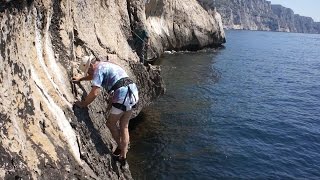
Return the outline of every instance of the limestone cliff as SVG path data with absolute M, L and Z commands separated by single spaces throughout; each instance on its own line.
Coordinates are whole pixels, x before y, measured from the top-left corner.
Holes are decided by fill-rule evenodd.
M 151 36 L 151 45 L 152 47 L 149 53 L 150 57 L 157 56 L 166 50 L 197 50 L 206 47 L 212 47 L 219 46 L 226 42 L 220 14 L 216 12 L 208 12 L 200 6 L 196 0 L 143 0 L 144 4 L 139 1 L 132 1 L 131 3 L 136 9 L 131 10 L 131 12 L 136 12 L 131 15 L 133 20 L 141 19 L 145 24 L 148 31 Z
M 168 1 L 150 0 L 145 7 L 147 24 L 149 32 L 151 32 L 154 42 L 159 43 L 155 46 L 161 50 L 173 49 L 178 50 L 195 50 L 210 46 L 218 46 L 225 42 L 225 37 L 223 28 L 221 22 L 221 18 L 219 13 L 208 12 L 199 5 L 196 0 L 176 0 Z
M 220 0 L 198 0 L 207 8 L 212 8 L 221 13 L 223 23 L 225 28 L 230 29 L 265 30 L 272 30 L 272 24 L 276 16 L 270 16 L 272 13 L 271 6 L 270 2 L 262 0 Z
M 277 21 L 278 27 L 277 31 L 291 32 L 308 33 L 320 33 L 320 29 L 317 25 L 317 22 L 313 22 L 315 21 L 310 17 L 301 16 L 297 14 L 294 14 L 293 10 L 289 8 L 284 7 L 280 5 L 272 5 L 271 8 L 272 8 L 272 12 L 277 16 Z
M 224 26 L 224 28 L 229 29 L 261 30 L 272 31 L 292 32 L 307 33 L 320 33 L 320 28 L 318 27 L 316 22 L 314 22 L 312 18 L 308 17 L 304 17 L 296 14 L 289 8 L 284 7 L 280 5 L 273 5 L 270 1 L 262 0 L 198 0 L 205 8 L 210 9 L 215 9 L 221 14 Z
M 80 57 L 84 55 L 93 54 L 98 57 L 109 55 L 111 60 L 122 65 L 137 82 L 140 92 L 141 100 L 135 112 L 136 115 L 146 105 L 163 93 L 164 89 L 159 67 L 152 66 L 146 67 L 139 63 L 138 57 L 130 44 L 135 21 L 142 20 L 150 32 L 152 40 L 151 44 L 158 57 L 164 50 L 177 49 L 193 49 L 207 46 L 218 45 L 224 42 L 224 34 L 218 14 L 210 15 L 198 5 L 196 1 L 189 1 L 195 8 L 188 8 L 185 1 L 161 0 L 155 1 L 145 4 L 144 1 L 112 0 L 89 1 L 85 0 L 5 0 L 0 0 L 0 11 L 0 179 L 131 179 L 130 171 L 126 168 L 122 169 L 111 157 L 111 153 L 114 143 L 111 139 L 110 133 L 105 125 L 107 114 L 105 98 L 107 95 L 104 91 L 88 108 L 82 109 L 76 108 L 72 105 L 75 100 L 80 98 L 90 90 L 90 83 L 72 84 L 69 79 L 77 72 L 77 66 Z M 196 18 L 202 18 L 204 25 Z M 193 17 L 188 14 L 198 15 Z

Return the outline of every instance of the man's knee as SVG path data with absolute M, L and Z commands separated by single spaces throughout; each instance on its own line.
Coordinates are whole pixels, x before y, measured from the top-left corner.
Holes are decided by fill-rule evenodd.
M 128 125 L 128 124 L 124 125 L 120 125 L 120 131 L 128 131 L 129 130 Z

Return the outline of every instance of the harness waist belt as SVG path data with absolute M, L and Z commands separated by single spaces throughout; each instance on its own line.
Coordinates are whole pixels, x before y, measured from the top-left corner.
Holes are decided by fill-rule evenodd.
M 124 77 L 126 78 L 122 78 L 117 81 L 111 88 L 108 92 L 111 93 L 109 92 L 114 91 L 124 86 L 128 86 L 130 84 L 135 83 L 128 77 Z

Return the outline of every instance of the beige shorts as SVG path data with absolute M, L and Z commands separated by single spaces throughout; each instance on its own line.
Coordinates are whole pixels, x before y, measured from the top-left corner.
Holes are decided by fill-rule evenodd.
M 116 114 L 117 115 L 123 113 L 121 112 L 125 112 L 124 111 L 113 106 L 112 107 L 110 111 L 111 114 Z M 132 110 L 132 106 L 126 106 L 127 111 L 128 111 Z

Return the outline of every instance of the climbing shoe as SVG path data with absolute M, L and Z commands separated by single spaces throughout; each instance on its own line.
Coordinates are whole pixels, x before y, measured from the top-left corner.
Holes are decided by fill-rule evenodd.
M 122 167 L 126 166 L 127 162 L 126 158 L 121 157 L 120 156 L 118 161 L 120 162 L 121 167 Z
M 122 150 L 117 147 L 115 151 L 113 153 L 114 156 L 120 156 L 121 152 L 121 151 Z

